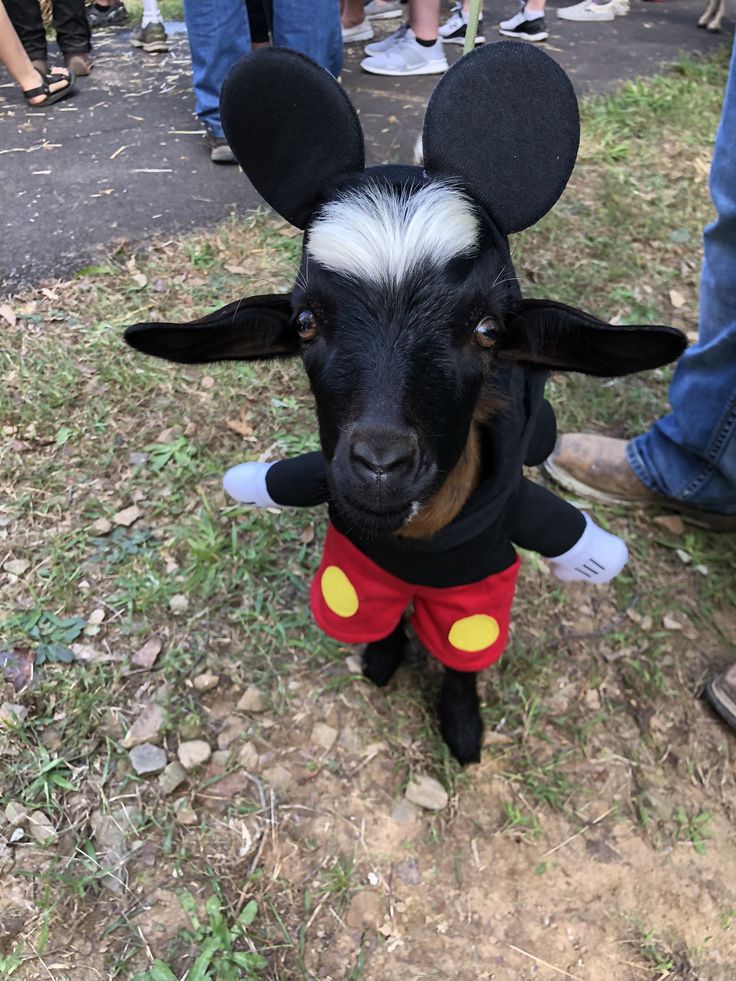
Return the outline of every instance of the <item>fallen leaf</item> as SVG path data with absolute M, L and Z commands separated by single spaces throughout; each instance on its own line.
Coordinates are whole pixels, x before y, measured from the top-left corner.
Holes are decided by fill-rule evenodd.
M 34 656 L 30 648 L 19 648 L 10 650 L 0 651 L 0 669 L 2 669 L 2 677 L 5 682 L 13 685 L 15 692 L 19 691 L 29 683 L 33 675 Z
M 2 304 L 0 307 L 0 316 L 4 318 L 8 324 L 12 327 L 16 326 L 17 318 L 11 306 L 7 304 Z
M 233 264 L 225 264 L 224 269 L 232 274 L 240 275 L 238 274 L 246 274 L 248 270 L 244 267 L 239 265 Z
M 147 284 L 147 277 L 142 273 L 139 272 L 132 275 L 132 279 L 135 284 L 140 288 L 144 288 Z
M 686 301 L 684 296 L 677 289 L 671 289 L 669 292 L 669 296 L 670 302 L 673 308 L 678 309 L 682 308 L 685 304 Z
M 310 544 L 314 540 L 315 536 L 315 530 L 313 525 L 308 525 L 302 532 L 300 536 L 300 541 L 305 544 Z
M 22 576 L 30 567 L 30 563 L 28 560 L 20 559 L 6 561 L 3 566 L 4 571 L 16 576 Z
M 156 660 L 162 648 L 162 639 L 158 636 L 153 636 L 137 651 L 131 656 L 131 663 L 139 667 L 146 669 L 150 669 Z
M 662 623 L 665 629 L 672 630 L 683 630 L 683 625 L 672 616 L 669 614 L 665 614 L 662 619 Z
M 129 527 L 142 516 L 142 512 L 135 504 L 118 512 L 113 516 L 112 521 L 117 525 L 125 527 Z
M 232 419 L 226 421 L 226 426 L 232 431 L 239 435 L 244 437 L 252 435 L 254 431 L 252 426 L 244 420 L 240 419 Z

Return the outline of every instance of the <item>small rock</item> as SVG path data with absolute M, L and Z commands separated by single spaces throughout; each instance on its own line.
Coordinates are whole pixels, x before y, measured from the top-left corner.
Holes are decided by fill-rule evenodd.
M 669 531 L 674 535 L 679 536 L 684 535 L 685 527 L 683 520 L 677 515 L 661 515 L 656 517 L 652 520 L 657 524 Z
M 28 813 L 25 807 L 18 802 L 11 801 L 6 805 L 5 812 L 5 818 L 8 823 L 14 826 L 22 825 L 28 819 Z
M 249 741 L 242 746 L 238 755 L 238 759 L 240 764 L 245 770 L 256 771 L 259 765 L 259 754 L 253 742 Z
M 97 608 L 90 614 L 87 620 L 87 624 L 90 626 L 98 626 L 104 622 L 105 616 L 105 610 L 101 608 Z
M 129 757 L 132 766 L 136 773 L 141 776 L 152 775 L 159 773 L 164 769 L 167 763 L 167 756 L 165 751 L 160 747 L 150 744 L 143 744 L 137 746 L 130 750 Z
M 21 559 L 9 560 L 4 563 L 3 567 L 4 571 L 16 576 L 22 576 L 30 567 L 31 563 L 27 560 Z
M 142 465 L 148 461 L 149 457 L 148 453 L 142 452 L 134 452 L 129 452 L 128 459 L 129 463 L 135 466 Z
M 601 708 L 601 700 L 599 692 L 595 689 L 587 689 L 584 694 L 583 698 L 585 706 L 592 712 L 598 712 Z
M 359 656 L 351 654 L 346 657 L 345 662 L 347 668 L 350 673 L 360 675 L 363 671 L 362 659 Z
M 218 750 L 227 750 L 242 736 L 244 729 L 243 718 L 233 715 L 225 718 L 222 728 L 217 737 Z
M 127 854 L 123 821 L 125 821 L 124 814 L 108 815 L 96 810 L 91 816 L 90 821 L 95 841 L 95 849 L 101 867 L 110 870 L 101 880 L 104 886 L 110 891 L 119 895 L 125 887 L 125 871 L 124 866 Z
M 642 615 L 636 610 L 632 607 L 628 607 L 625 612 L 627 616 L 632 622 L 636 624 L 640 624 L 642 619 Z
M 189 603 L 188 597 L 183 594 L 174 594 L 169 601 L 169 608 L 174 615 L 179 615 L 183 613 L 188 609 Z
M 230 760 L 232 754 L 230 749 L 219 749 L 212 753 L 210 762 L 212 767 L 221 771 L 226 768 Z
M 445 789 L 436 779 L 425 774 L 420 774 L 412 778 L 405 791 L 405 796 L 408 801 L 428 810 L 440 810 L 447 806 L 449 798 Z
M 131 656 L 131 663 L 139 667 L 146 669 L 150 669 L 158 656 L 162 648 L 162 642 L 161 638 L 157 636 L 153 636 L 138 650 Z
M 328 752 L 333 747 L 338 735 L 338 731 L 331 726 L 322 723 L 318 723 L 313 726 L 311 737 L 311 741 Z
M 179 745 L 178 752 L 179 760 L 186 771 L 190 770 L 208 761 L 212 754 L 210 745 L 204 740 L 196 739 L 183 742 Z
M 642 631 L 647 632 L 651 631 L 653 626 L 653 621 L 652 616 L 646 615 L 642 617 L 640 624 Z
M 24 706 L 19 704 L 7 702 L 3 702 L 0 706 L 0 725 L 4 724 L 13 726 L 20 725 L 26 718 L 28 714 L 28 709 Z
M 48 843 L 55 839 L 56 832 L 50 819 L 42 811 L 33 811 L 28 818 L 28 828 L 30 836 L 36 841 L 42 844 Z
M 193 685 L 196 690 L 202 693 L 209 692 L 218 686 L 220 679 L 219 675 L 205 672 L 194 677 L 193 681 Z
M 96 534 L 102 536 L 107 535 L 112 529 L 112 524 L 108 519 L 103 517 L 98 519 L 90 525 L 90 530 Z
M 406 884 L 411 885 L 419 885 L 422 881 L 422 874 L 416 858 L 408 858 L 401 861 L 396 865 L 395 870 L 397 877 Z
M 116 513 L 112 519 L 113 523 L 119 526 L 125 527 L 129 527 L 137 521 L 141 517 L 143 513 L 137 505 L 133 505 Z
M 186 799 L 183 799 L 177 803 L 176 810 L 176 820 L 180 825 L 187 826 L 191 826 L 198 823 L 198 818 L 196 813 Z
M 266 710 L 267 706 L 267 699 L 264 693 L 257 687 L 250 684 L 238 702 L 236 707 L 238 711 L 251 712 L 261 712 Z
M 280 764 L 277 764 L 264 770 L 262 776 L 273 789 L 277 791 L 282 791 L 288 788 L 292 782 L 292 773 Z
M 405 798 L 401 798 L 396 804 L 392 812 L 391 816 L 394 821 L 400 824 L 406 824 L 414 822 L 418 818 L 420 811 L 415 805 Z
M 362 929 L 377 928 L 383 920 L 384 910 L 384 900 L 378 892 L 366 889 L 356 894 L 351 901 L 345 918 L 348 926 L 354 929 Z
M 177 761 L 171 761 L 165 768 L 159 777 L 158 783 L 160 790 L 163 795 L 169 795 L 176 791 L 187 779 L 187 773 L 183 766 Z
M 692 563 L 692 556 L 686 550 L 682 549 L 675 549 L 676 553 L 678 557 L 683 564 L 688 565 Z
M 122 742 L 123 747 L 128 749 L 144 743 L 149 743 L 155 740 L 164 724 L 164 712 L 160 705 L 153 703 L 144 708 L 126 735 Z

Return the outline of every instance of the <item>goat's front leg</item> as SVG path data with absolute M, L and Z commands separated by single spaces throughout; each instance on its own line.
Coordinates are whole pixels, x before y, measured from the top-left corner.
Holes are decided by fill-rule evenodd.
M 363 675 L 380 687 L 384 687 L 390 681 L 403 658 L 406 646 L 406 635 L 401 620 L 396 628 L 386 638 L 367 644 L 363 654 Z
M 483 733 L 483 729 L 476 684 L 477 672 L 462 672 L 446 667 L 439 700 L 438 711 L 441 733 L 452 754 L 462 765 L 480 761 Z

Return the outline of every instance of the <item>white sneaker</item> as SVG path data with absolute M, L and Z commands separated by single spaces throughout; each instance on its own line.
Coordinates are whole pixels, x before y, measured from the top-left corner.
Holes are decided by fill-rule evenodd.
M 446 22 L 438 28 L 438 32 L 444 43 L 455 43 L 464 45 L 465 41 L 467 26 L 467 18 L 462 11 L 462 4 L 458 3 L 452 9 L 450 16 Z M 482 34 L 482 15 L 480 15 L 478 25 L 478 31 L 475 42 L 477 44 L 484 44 L 485 38 Z
M 393 47 L 402 41 L 409 30 L 409 26 L 405 23 L 396 30 L 381 41 L 376 42 L 366 45 L 364 49 L 365 53 L 370 56 L 381 54 Z
M 391 19 L 402 16 L 402 6 L 399 0 L 370 0 L 370 2 L 365 4 L 364 10 L 366 17 L 377 20 Z
M 629 12 L 629 0 L 609 0 L 605 3 L 599 4 L 591 0 L 583 0 L 581 2 L 569 7 L 557 9 L 557 16 L 562 19 L 573 21 L 609 21 L 614 20 L 615 16 L 623 16 Z
M 342 43 L 351 43 L 366 40 L 370 40 L 374 35 L 373 29 L 367 18 L 361 23 L 352 27 L 348 27 L 342 26 Z
M 415 34 L 411 29 L 407 29 L 406 34 L 402 40 L 383 52 L 364 59 L 361 63 L 361 68 L 369 73 L 382 75 L 397 76 L 436 74 L 445 72 L 449 67 L 445 56 L 442 42 L 439 38 L 431 47 L 425 47 L 417 43 Z

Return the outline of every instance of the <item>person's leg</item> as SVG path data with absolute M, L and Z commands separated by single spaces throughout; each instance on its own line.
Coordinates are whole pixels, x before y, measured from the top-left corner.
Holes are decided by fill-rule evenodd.
M 365 47 L 369 56 L 361 62 L 361 68 L 369 73 L 394 76 L 444 73 L 448 66 L 439 32 L 439 0 L 409 0 L 409 28 L 405 31 L 398 31 L 385 41 Z
M 439 34 L 444 43 L 464 45 L 466 36 L 470 6 L 470 0 L 466 0 L 462 4 L 458 2 L 453 8 L 449 17 L 439 28 Z M 481 7 L 478 22 L 478 30 L 475 43 L 482 44 L 485 40 L 482 31 L 483 12 Z
M 710 177 L 710 189 L 718 218 L 705 228 L 700 297 L 698 342 L 686 351 L 679 360 L 669 391 L 670 413 L 629 444 L 626 455 L 634 473 L 646 486 L 660 493 L 707 509 L 730 514 L 736 513 L 736 46 L 732 55 L 721 121 L 718 129 Z
M 241 57 L 250 51 L 250 33 L 244 0 L 184 0 L 184 14 L 187 27 L 192 60 L 192 73 L 195 98 L 195 111 L 211 138 L 212 160 L 219 163 L 230 163 L 235 161 L 231 153 L 225 158 L 226 147 L 219 109 L 220 91 L 226 75 L 233 64 Z
M 43 77 L 34 66 L 16 32 L 5 8 L 0 0 L 0 61 L 18 84 L 23 92 L 31 91 L 43 84 Z M 58 77 L 56 81 L 48 82 L 49 94 L 64 90 L 71 90 L 73 86 L 73 80 L 66 69 L 54 69 L 54 75 Z M 27 99 L 30 105 L 42 105 L 48 102 L 48 95 L 43 93 Z
M 45 62 L 47 58 L 47 47 L 45 33 L 39 3 L 26 0 L 5 0 L 5 9 L 16 34 L 30 59 Z
M 91 31 L 87 18 L 84 0 L 53 0 L 53 20 L 58 45 L 65 58 L 74 54 L 87 55 L 91 50 Z
M 131 45 L 150 53 L 163 53 L 169 50 L 168 39 L 157 0 L 144 0 L 141 23 L 131 34 Z
M 373 29 L 367 17 L 363 0 L 341 0 L 340 7 L 340 12 L 342 39 L 344 43 L 369 40 L 373 37 Z
M 88 9 L 87 17 L 91 28 L 113 27 L 125 24 L 128 20 L 128 13 L 122 0 L 96 0 Z
M 335 0 L 314 0 L 309 5 L 307 10 L 301 0 L 273 0 L 273 43 L 277 46 L 288 47 L 307 55 L 320 64 L 337 77 L 342 69 L 343 50 L 339 8 Z

